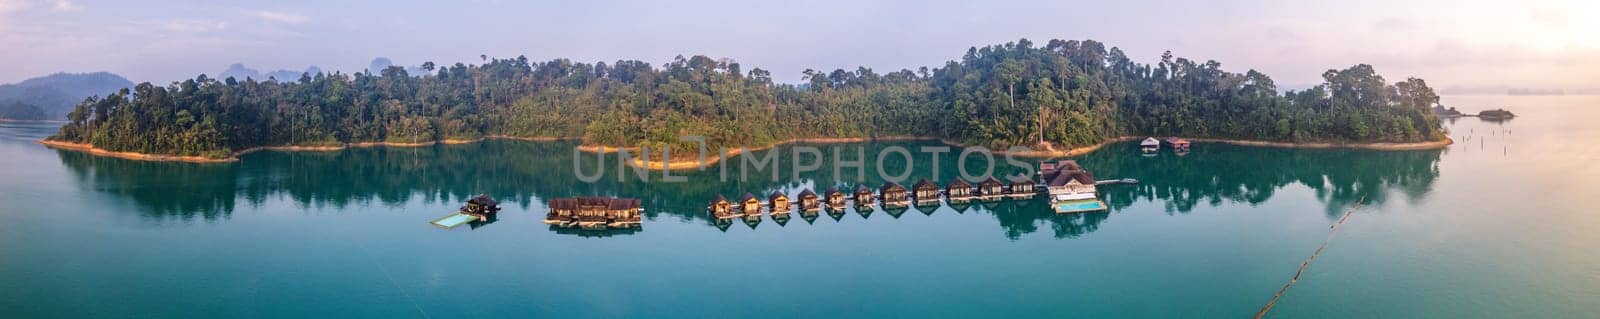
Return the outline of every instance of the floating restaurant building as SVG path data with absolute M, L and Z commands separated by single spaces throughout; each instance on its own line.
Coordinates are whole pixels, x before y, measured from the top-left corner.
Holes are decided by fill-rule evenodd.
M 1057 163 L 1041 164 L 1041 177 L 1051 197 L 1052 206 L 1057 213 L 1069 213 L 1104 210 L 1107 206 L 1097 198 L 1097 191 L 1095 178 L 1092 174 L 1082 168 L 1076 161 L 1066 160 Z

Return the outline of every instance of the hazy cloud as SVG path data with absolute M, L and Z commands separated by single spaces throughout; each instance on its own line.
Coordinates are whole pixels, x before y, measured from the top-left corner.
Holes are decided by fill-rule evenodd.
M 151 25 L 170 31 L 193 33 L 199 33 L 217 31 L 227 29 L 227 22 L 206 20 L 191 20 L 181 19 L 179 20 L 170 20 L 144 24 Z
M 23 0 L 0 0 L 0 15 L 8 14 L 24 10 L 30 8 L 31 4 L 27 1 Z
M 69 12 L 81 10 L 82 6 L 76 4 L 70 1 L 64 0 L 55 0 L 52 5 L 52 10 L 60 12 Z
M 300 14 L 274 11 L 256 10 L 258 11 L 248 11 L 249 14 L 258 18 L 270 21 L 291 24 L 298 24 L 303 23 L 309 20 L 308 17 Z

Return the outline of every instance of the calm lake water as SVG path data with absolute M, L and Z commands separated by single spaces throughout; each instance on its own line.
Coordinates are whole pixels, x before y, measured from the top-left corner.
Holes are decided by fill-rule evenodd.
M 856 212 L 782 221 L 715 223 L 703 210 L 711 197 L 857 184 L 851 169 L 842 182 L 830 171 L 720 182 L 715 171 L 689 174 L 688 184 L 618 182 L 614 171 L 599 183 L 582 183 L 572 174 L 572 144 L 499 141 L 419 148 L 373 148 L 321 153 L 260 152 L 220 165 L 139 162 L 51 150 L 31 142 L 55 131 L 54 125 L 0 123 L 0 318 L 123 317 L 831 317 L 842 313 L 852 317 L 1250 317 L 1265 304 L 1327 236 L 1338 216 L 1365 200 L 1270 315 L 1279 318 L 1426 317 L 1593 317 L 1600 308 L 1600 171 L 1600 97 L 1447 97 L 1444 103 L 1468 111 L 1506 106 L 1521 117 L 1497 124 L 1466 117 L 1446 124 L 1458 143 L 1443 151 L 1299 150 L 1196 144 L 1191 155 L 1138 156 L 1133 144 L 1117 145 L 1076 159 L 1100 178 L 1138 178 L 1143 184 L 1101 187 L 1109 212 L 1056 216 L 1042 200 L 921 210 Z M 582 194 L 643 198 L 647 218 L 642 229 L 630 232 L 589 232 L 554 229 L 541 223 L 548 199 Z M 427 224 L 481 192 L 507 203 L 495 222 L 445 231 Z M 936 172 L 926 154 L 913 161 L 913 179 L 937 177 L 941 185 L 956 176 L 954 154 L 945 154 Z M 832 145 L 846 150 L 938 144 L 899 142 Z M 867 185 L 880 185 L 868 159 Z M 890 159 L 894 171 L 907 163 Z

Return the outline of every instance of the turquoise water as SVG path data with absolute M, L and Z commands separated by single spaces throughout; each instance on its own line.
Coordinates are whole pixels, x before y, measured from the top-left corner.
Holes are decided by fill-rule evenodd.
M 1100 179 L 1137 178 L 1141 184 L 1100 186 L 1108 211 L 1055 215 L 1043 196 L 1033 200 L 874 211 L 718 223 L 702 207 L 712 197 L 839 186 L 882 185 L 870 168 L 865 181 L 831 176 L 832 172 L 753 174 L 746 181 L 720 181 L 715 171 L 689 174 L 687 184 L 644 183 L 610 174 L 597 183 L 582 183 L 573 176 L 571 144 L 502 141 L 417 148 L 374 148 L 318 153 L 261 152 L 224 165 L 138 162 L 51 150 L 30 142 L 54 131 L 53 125 L 0 123 L 0 301 L 0 318 L 146 317 L 954 317 L 1248 317 L 1261 308 L 1326 237 L 1337 217 L 1364 200 L 1317 260 L 1270 313 L 1273 318 L 1591 317 L 1600 311 L 1600 202 L 1600 150 L 1584 142 L 1599 139 L 1600 100 L 1593 97 L 1447 97 L 1445 103 L 1466 110 L 1507 107 L 1522 117 L 1499 124 L 1464 118 L 1447 124 L 1459 143 L 1443 151 L 1291 150 L 1196 144 L 1185 157 L 1166 151 L 1144 158 L 1132 142 L 1076 158 Z M 638 230 L 601 232 L 555 228 L 541 223 L 548 199 L 583 195 L 643 198 L 646 223 Z M 428 225 L 480 192 L 505 203 L 497 219 L 448 230 Z M 912 177 L 948 182 L 955 174 L 953 153 L 934 171 L 926 154 L 914 161 Z M 931 146 L 917 142 L 862 144 L 869 153 L 887 146 Z M 900 170 L 906 163 L 890 159 L 888 170 Z
M 1095 210 L 1104 209 L 1105 207 L 1098 201 L 1076 201 L 1072 202 L 1055 203 L 1057 211 L 1071 212 Z

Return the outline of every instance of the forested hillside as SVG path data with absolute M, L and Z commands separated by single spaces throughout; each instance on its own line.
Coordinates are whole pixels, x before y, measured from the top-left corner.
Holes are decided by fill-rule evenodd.
M 1165 54 L 1154 65 L 1135 62 L 1118 49 L 1093 41 L 1051 41 L 1040 47 L 1027 40 L 969 49 L 960 59 L 938 67 L 880 73 L 868 68 L 804 72 L 800 85 L 777 83 L 768 71 L 706 56 L 680 57 L 658 67 L 639 61 L 588 64 L 559 59 L 536 63 L 523 57 L 485 60 L 480 64 L 422 65 L 427 74 L 415 75 L 396 65 L 375 74 L 307 74 L 291 82 L 198 78 L 164 86 L 143 84 L 80 104 L 53 140 L 91 144 L 109 150 L 161 154 L 224 157 L 235 151 L 257 146 L 332 145 L 354 142 L 416 142 L 496 136 L 581 138 L 589 145 L 673 147 L 684 151 L 696 146 L 676 142 L 681 135 L 706 135 L 713 146 L 757 146 L 799 137 L 929 136 L 994 147 L 1053 145 L 1057 147 L 1083 146 L 1121 135 L 1172 135 L 1299 142 L 1414 142 L 1443 138 L 1437 119 L 1429 110 L 1439 99 L 1420 78 L 1390 84 L 1366 64 L 1324 73 L 1326 83 L 1307 90 L 1279 93 L 1270 77 L 1252 70 L 1242 73 L 1227 72 L 1215 61 L 1198 62 Z

